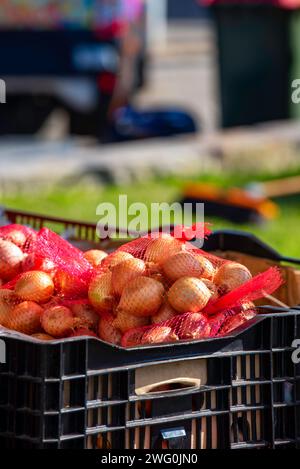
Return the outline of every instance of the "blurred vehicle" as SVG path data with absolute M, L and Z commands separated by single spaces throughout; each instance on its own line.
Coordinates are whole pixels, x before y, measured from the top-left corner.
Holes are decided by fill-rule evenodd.
M 0 77 L 5 80 L 7 91 L 7 104 L 0 109 L 0 134 L 33 134 L 40 130 L 54 109 L 63 108 L 69 116 L 71 134 L 89 134 L 101 138 L 106 128 L 110 107 L 118 86 L 119 76 L 122 76 L 122 65 L 124 53 L 124 41 L 130 28 L 129 24 L 135 24 L 136 16 L 130 17 L 128 6 L 135 0 L 63 0 L 59 1 L 47 0 L 1 0 L 0 5 Z M 144 40 L 143 25 L 139 18 L 144 10 L 140 7 L 137 23 L 141 40 L 135 51 L 134 66 L 130 72 L 130 82 L 135 86 L 141 83 L 139 62 L 143 59 L 143 44 Z M 126 89 L 127 95 L 133 91 Z

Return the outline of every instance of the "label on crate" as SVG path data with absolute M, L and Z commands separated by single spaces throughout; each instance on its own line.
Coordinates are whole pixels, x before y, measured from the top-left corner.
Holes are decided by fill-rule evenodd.
M 178 429 L 166 430 L 162 430 L 161 433 L 164 440 L 168 440 L 176 438 L 185 437 L 186 437 L 186 432 L 184 428 L 180 428 Z

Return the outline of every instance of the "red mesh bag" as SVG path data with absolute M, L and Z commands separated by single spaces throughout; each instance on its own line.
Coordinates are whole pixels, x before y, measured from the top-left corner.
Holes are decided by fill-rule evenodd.
M 105 259 L 94 283 L 100 292 L 101 301 L 99 305 L 101 311 L 116 318 L 110 322 L 114 328 L 122 334 L 122 344 L 126 346 L 173 342 L 180 340 L 203 339 L 225 334 L 247 321 L 256 314 L 251 306 L 251 313 L 245 314 L 245 305 L 274 292 L 283 282 L 278 268 L 273 268 L 253 278 L 245 266 L 213 256 L 196 247 L 186 239 L 193 239 L 194 231 L 181 228 L 181 235 L 158 233 L 151 234 L 127 243 Z M 210 232 L 206 226 L 202 226 L 203 235 L 207 236 Z M 90 294 L 90 302 L 94 301 Z
M 29 227 L 24 226 L 16 224 L 13 224 L 0 227 L 0 240 L 5 240 L 13 243 L 24 251 L 28 250 L 30 243 L 35 239 L 36 235 L 36 231 Z
M 274 291 L 281 285 L 282 281 L 278 270 L 274 267 L 252 279 L 247 267 L 208 254 L 188 241 L 211 233 L 206 225 L 198 224 L 190 228 L 177 227 L 172 234 L 160 233 L 149 234 L 126 244 L 107 257 L 95 269 L 86 259 L 84 253 L 45 227 L 37 233 L 30 229 L 14 225 L 0 229 L 0 277 L 2 284 L 0 291 L 0 325 L 16 331 L 48 340 L 84 335 L 95 336 L 112 344 L 129 346 L 150 345 L 185 340 L 204 339 L 229 333 L 254 315 L 253 306 L 249 308 L 244 305 Z
M 0 291 L 0 326 L 30 335 L 39 334 L 44 334 L 58 338 L 68 337 L 80 328 L 81 332 L 88 330 L 96 334 L 98 329 L 99 316 L 93 309 L 87 298 L 88 290 L 93 271 L 91 264 L 84 257 L 84 253 L 79 250 L 50 230 L 45 228 L 36 233 L 33 229 L 16 225 L 10 225 L 0 228 L 0 277 L 2 284 Z M 50 329 L 43 326 L 42 317 L 49 308 L 56 308 L 50 318 L 54 334 L 50 334 Z

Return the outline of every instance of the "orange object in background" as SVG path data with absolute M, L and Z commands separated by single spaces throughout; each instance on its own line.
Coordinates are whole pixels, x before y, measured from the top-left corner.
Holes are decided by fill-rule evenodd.
M 206 183 L 188 183 L 183 190 L 183 198 L 182 202 L 201 203 L 206 203 L 206 215 L 218 216 L 228 218 L 234 221 L 249 221 L 252 213 L 261 219 L 270 220 L 279 217 L 279 209 L 277 204 L 263 196 L 258 196 L 244 189 L 238 188 L 223 189 L 214 184 Z M 240 220 L 240 210 L 244 211 L 245 220 Z

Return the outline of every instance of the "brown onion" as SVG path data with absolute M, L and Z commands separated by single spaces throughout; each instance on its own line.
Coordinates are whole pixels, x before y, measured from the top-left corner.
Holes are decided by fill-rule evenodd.
M 161 283 L 153 279 L 146 277 L 137 277 L 124 288 L 117 311 L 123 311 L 129 314 L 140 317 L 147 317 L 156 314 L 162 303 L 164 294 L 164 289 Z
M 14 277 L 20 272 L 21 268 L 21 264 L 24 258 L 24 254 L 20 248 L 14 244 L 12 242 L 0 239 L 0 278 L 6 281 L 10 280 Z
M 56 338 L 63 338 L 67 337 L 72 333 L 75 326 L 79 324 L 78 318 L 74 318 L 72 311 L 66 307 L 57 305 L 44 310 L 41 317 L 41 323 L 42 327 L 47 334 Z
M 82 320 L 81 325 L 83 327 L 89 328 L 87 329 L 97 330 L 98 326 L 99 318 L 98 314 L 95 311 L 89 304 L 84 303 L 84 304 L 80 303 L 76 304 L 76 303 L 70 306 L 70 307 L 75 317 L 76 317 Z
M 40 331 L 41 331 L 41 317 L 43 310 L 41 306 L 34 302 L 30 301 L 24 301 L 18 305 L 10 312 L 6 321 L 6 328 L 13 330 L 29 335 L 31 335 Z
M 206 305 L 211 298 L 211 294 L 209 290 L 206 286 L 200 279 L 192 277 L 182 277 L 175 282 L 170 289 L 168 293 L 168 299 L 172 307 L 177 311 L 181 313 L 192 312 L 198 312 L 202 310 Z
M 117 265 L 118 264 L 127 260 L 135 258 L 131 254 L 124 251 L 117 251 L 107 256 L 109 257 L 105 258 L 104 264 L 105 266 L 110 268 L 111 269 Z
M 46 341 L 50 341 L 55 340 L 55 338 L 45 333 L 35 333 L 37 334 L 32 334 L 32 336 L 30 337 L 32 337 L 39 340 Z
M 154 324 L 169 320 L 178 315 L 179 313 L 173 309 L 167 300 L 165 298 L 165 300 L 161 307 L 157 313 L 157 314 L 151 317 L 151 322 Z
M 118 264 L 112 268 L 112 284 L 113 290 L 116 295 L 121 296 L 122 293 L 126 285 L 132 280 L 137 277 L 144 275 L 146 272 L 146 265 L 142 260 L 133 258 L 122 262 Z
M 115 319 L 115 317 L 111 314 L 104 314 L 106 315 L 100 317 L 99 325 L 98 330 L 98 335 L 100 339 L 106 342 L 113 344 L 118 345 L 121 343 L 122 336 L 121 331 L 114 327 L 113 323 Z
M 233 262 L 226 262 L 219 268 L 214 278 L 214 283 L 217 285 L 219 294 L 223 295 L 239 287 L 248 281 L 253 277 L 250 272 L 246 267 L 241 264 Z
M 197 259 L 201 266 L 203 270 L 202 271 L 201 278 L 207 279 L 209 280 L 213 280 L 216 270 L 212 263 L 211 263 L 209 259 L 208 259 L 204 256 L 201 254 L 196 254 L 198 253 L 194 254 L 195 258 Z
M 164 234 L 157 238 L 152 240 L 148 246 L 145 253 L 145 261 L 150 262 L 156 263 L 160 265 L 169 257 L 174 254 L 184 250 L 184 244 L 175 238 L 169 235 Z
M 212 273 L 214 270 L 212 264 L 206 259 L 202 256 L 198 255 L 196 256 L 189 252 L 180 252 L 173 255 L 165 260 L 162 266 L 164 273 L 169 280 L 174 281 L 178 280 L 179 278 L 187 276 L 201 278 L 212 278 Z
M 19 302 L 15 295 L 13 291 L 6 289 L 0 289 L 0 325 L 4 327 L 6 327 L 6 323 L 8 318 L 8 315 L 12 310 L 18 303 Z
M 216 300 L 219 296 L 217 286 L 211 281 L 207 279 L 203 279 L 202 277 L 202 282 L 204 283 L 211 293 L 211 300 Z
M 165 326 L 159 326 L 152 328 L 148 331 L 145 332 L 142 338 L 141 344 L 152 344 L 167 343 L 174 342 L 179 340 L 178 336 L 173 332 L 171 327 Z
M 112 310 L 114 303 L 114 298 L 112 292 L 112 272 L 106 272 L 95 277 L 92 281 L 89 287 L 88 296 L 89 300 L 91 304 L 97 311 L 102 312 L 109 312 Z
M 86 251 L 84 254 L 84 258 L 95 268 L 99 266 L 102 262 L 108 255 L 107 253 L 101 250 L 94 249 L 92 250 Z
M 13 229 L 6 235 L 2 238 L 4 239 L 11 242 L 21 248 L 23 248 L 26 243 L 27 239 L 27 236 L 22 231 L 17 229 Z
M 47 274 L 41 271 L 30 271 L 22 274 L 16 283 L 15 288 L 15 292 L 17 296 L 23 300 L 30 301 L 34 301 L 38 303 L 44 303 L 49 301 L 54 292 L 54 284 L 51 277 Z
M 122 311 L 119 311 L 113 323 L 113 326 L 118 329 L 123 333 L 124 333 L 133 328 L 145 326 L 149 324 L 149 318 L 147 317 L 139 317 L 128 314 Z

